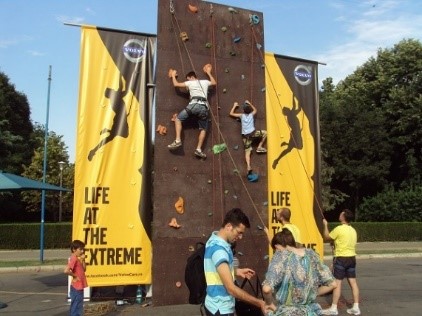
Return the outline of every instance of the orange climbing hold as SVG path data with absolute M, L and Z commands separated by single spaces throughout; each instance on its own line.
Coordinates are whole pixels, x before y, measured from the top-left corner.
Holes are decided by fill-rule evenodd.
M 161 135 L 166 135 L 167 131 L 167 128 L 165 126 L 159 125 L 158 124 L 156 131 Z
M 184 201 L 182 197 L 179 197 L 176 203 L 175 202 L 175 206 L 177 213 L 182 214 L 184 213 Z
M 206 74 L 208 72 L 206 71 L 211 71 L 212 69 L 212 65 L 208 63 L 209 64 L 205 64 L 203 68 L 203 70 Z
M 198 11 L 198 8 L 196 6 L 189 4 L 188 7 L 190 12 L 195 13 L 199 12 Z
M 177 71 L 171 68 L 170 68 L 168 72 L 168 77 L 171 78 L 172 78 L 173 72 L 174 74 L 177 78 Z
M 169 223 L 168 225 L 173 228 L 178 229 L 182 226 L 178 224 L 176 218 L 173 217 Z

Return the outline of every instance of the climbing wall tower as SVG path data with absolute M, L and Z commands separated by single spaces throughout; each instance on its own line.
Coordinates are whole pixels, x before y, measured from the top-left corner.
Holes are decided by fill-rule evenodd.
M 152 226 L 153 250 L 153 299 L 155 305 L 185 304 L 188 299 L 188 290 L 184 282 L 184 271 L 186 260 L 194 249 L 197 242 L 205 242 L 212 231 L 220 228 L 225 212 L 234 207 L 240 207 L 250 217 L 251 227 L 237 246 L 241 266 L 254 268 L 262 279 L 268 263 L 267 259 L 268 243 L 262 228 L 267 222 L 267 158 L 265 154 L 252 153 L 252 168 L 259 176 L 257 183 L 248 181 L 239 121 L 229 117 L 230 110 L 235 100 L 241 104 L 248 99 L 259 109 L 254 122 L 257 129 L 265 129 L 264 37 L 262 13 L 198 0 L 158 0 L 158 16 L 156 86 L 156 131 L 154 149 L 153 182 L 153 222 Z M 167 147 L 175 138 L 173 117 L 188 104 L 188 95 L 174 88 L 168 74 L 170 68 L 178 70 L 178 81 L 184 81 L 186 72 L 195 71 L 200 79 L 208 78 L 201 68 L 209 62 L 213 68 L 212 72 L 218 84 L 210 93 L 208 97 L 211 112 L 209 129 L 203 149 L 208 159 L 199 159 L 193 156 L 199 134 L 196 121 L 186 122 L 182 136 L 183 146 L 176 151 L 170 152 Z M 215 145 L 226 144 L 226 149 L 219 153 Z M 178 224 L 170 226 L 170 222 Z

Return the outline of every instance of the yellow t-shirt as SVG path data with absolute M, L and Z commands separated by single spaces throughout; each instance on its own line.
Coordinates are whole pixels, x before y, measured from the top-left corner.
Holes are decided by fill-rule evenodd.
M 284 225 L 278 230 L 281 231 L 281 229 L 285 228 L 289 229 L 293 236 L 296 242 L 302 244 L 300 232 L 299 228 L 295 225 L 291 223 L 289 223 Z
M 356 252 L 357 234 L 354 228 L 347 224 L 343 224 L 336 227 L 331 231 L 329 235 L 334 241 L 335 247 L 334 252 L 336 257 L 351 257 L 356 256 Z

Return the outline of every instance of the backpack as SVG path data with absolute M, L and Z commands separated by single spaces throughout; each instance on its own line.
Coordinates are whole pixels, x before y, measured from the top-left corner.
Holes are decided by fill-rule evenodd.
M 199 241 L 196 245 L 196 250 L 188 257 L 185 269 L 185 282 L 189 290 L 189 304 L 203 304 L 205 300 L 207 286 L 205 277 L 204 266 L 205 244 Z

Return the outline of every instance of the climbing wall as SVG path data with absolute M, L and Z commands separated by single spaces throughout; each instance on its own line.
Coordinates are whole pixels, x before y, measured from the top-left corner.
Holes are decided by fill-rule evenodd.
M 159 0 L 158 17 L 156 87 L 156 131 L 154 148 L 153 201 L 153 305 L 187 304 L 188 300 L 188 290 L 184 282 L 184 270 L 187 258 L 192 252 L 197 242 L 205 242 L 212 231 L 220 228 L 225 212 L 234 207 L 239 207 L 250 217 L 251 227 L 237 246 L 241 266 L 254 268 L 262 278 L 268 263 L 267 259 L 268 243 L 262 228 L 267 222 L 267 155 L 252 153 L 252 169 L 260 176 L 257 182 L 248 182 L 239 122 L 228 116 L 234 101 L 242 102 L 249 99 L 258 109 L 255 124 L 257 129 L 265 129 L 265 94 L 263 58 L 264 48 L 263 13 L 203 1 Z M 194 70 L 200 79 L 207 79 L 201 68 L 208 63 L 212 64 L 217 86 L 211 90 L 208 98 L 211 110 L 209 129 L 203 149 L 207 156 L 206 160 L 195 158 L 194 153 L 198 137 L 196 121 L 186 123 L 182 136 L 183 147 L 171 153 L 167 147 L 175 138 L 173 115 L 182 110 L 188 103 L 188 95 L 174 88 L 168 74 L 170 68 L 178 70 L 179 81 L 184 81 L 186 72 Z M 213 146 L 225 143 L 227 150 L 215 154 Z M 168 225 L 173 220 L 177 220 L 178 228 Z

